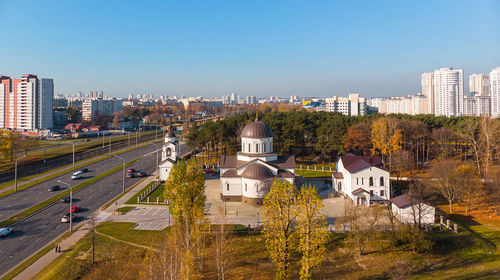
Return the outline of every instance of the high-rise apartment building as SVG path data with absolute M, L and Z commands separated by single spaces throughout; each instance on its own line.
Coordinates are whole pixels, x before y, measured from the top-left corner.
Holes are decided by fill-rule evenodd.
M 441 68 L 434 71 L 433 78 L 434 100 L 434 114 L 438 116 L 458 116 L 462 115 L 464 110 L 463 103 L 464 92 L 463 91 L 463 69 L 458 69 L 456 70 L 449 68 Z
M 434 73 L 430 72 L 432 73 L 423 73 L 421 77 L 421 79 L 422 95 L 426 97 L 427 99 L 427 109 L 426 113 L 430 114 L 434 114 L 434 92 L 433 79 Z
M 24 130 L 49 129 L 53 127 L 53 112 L 52 108 L 54 91 L 53 79 L 39 79 L 36 75 L 26 74 L 19 79 L 11 79 L 5 76 L 0 76 L 0 128 Z
M 490 73 L 489 77 L 490 81 L 490 85 L 491 105 L 491 113 L 493 117 L 500 117 L 500 67 L 498 67 L 493 69 Z
M 490 95 L 489 88 L 489 76 L 481 73 L 479 74 L 473 74 L 469 76 L 469 89 L 473 97 L 474 96 L 488 96 Z

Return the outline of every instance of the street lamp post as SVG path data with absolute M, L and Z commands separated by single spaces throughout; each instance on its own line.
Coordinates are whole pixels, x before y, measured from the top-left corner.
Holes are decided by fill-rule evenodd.
M 56 181 L 67 186 L 70 188 L 70 197 L 69 214 L 70 230 L 71 233 L 72 231 L 72 218 L 73 220 L 72 213 L 72 186 L 69 184 L 60 180 Z
M 78 145 L 76 144 L 83 142 L 81 141 L 77 142 L 72 144 L 72 152 L 73 166 L 73 170 L 75 170 L 75 145 Z
M 138 146 L 138 130 L 136 130 L 136 149 Z
M 24 156 L 17 158 L 15 162 L 15 190 L 17 193 L 17 172 L 18 160 L 27 156 L 25 154 Z
M 112 135 L 110 135 L 109 140 L 109 153 L 111 156 L 112 149 L 111 144 L 112 146 Z
M 130 147 L 130 132 L 127 133 L 128 137 L 128 147 Z
M 122 183 L 122 192 L 125 193 L 125 167 L 126 163 L 124 159 L 123 158 L 116 155 L 114 155 L 112 156 L 120 159 L 123 161 L 123 166 Z
M 157 141 L 157 131 L 158 127 L 156 124 L 155 129 L 155 141 Z
M 102 135 L 103 135 L 103 148 L 105 148 L 105 136 L 104 131 Z
M 158 157 L 158 153 L 160 148 L 158 144 L 154 143 L 152 143 L 155 147 L 156 145 L 156 171 L 158 171 L 159 167 Z

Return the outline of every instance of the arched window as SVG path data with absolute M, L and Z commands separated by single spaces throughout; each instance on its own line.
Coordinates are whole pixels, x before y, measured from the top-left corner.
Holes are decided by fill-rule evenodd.
M 369 186 L 373 186 L 373 177 L 370 177 L 369 180 Z
M 229 191 L 229 183 L 227 181 L 226 184 L 227 191 Z
M 172 150 L 171 152 L 171 148 L 167 148 L 166 152 L 166 156 L 171 156 Z
M 245 193 L 247 190 L 247 183 L 245 183 Z
M 251 149 L 250 142 L 248 145 L 248 151 L 246 152 L 250 153 Z
M 340 182 L 338 182 L 338 189 L 339 191 L 342 190 L 342 183 Z
M 266 143 L 263 143 L 263 153 L 266 153 L 266 149 L 267 151 L 266 147 Z
M 258 146 L 259 148 L 258 144 L 255 145 L 256 151 L 256 153 L 259 153 L 259 149 Z
M 380 177 L 380 186 L 384 186 L 384 178 L 382 177 Z

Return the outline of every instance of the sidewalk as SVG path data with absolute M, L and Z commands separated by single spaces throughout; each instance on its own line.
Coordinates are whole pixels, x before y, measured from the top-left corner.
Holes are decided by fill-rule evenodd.
M 40 179 L 63 171 L 68 172 L 72 171 L 72 166 L 64 167 L 57 167 L 50 171 L 29 179 L 23 180 L 23 178 L 18 178 L 18 189 L 32 182 Z M 83 160 L 75 162 L 75 167 L 90 162 L 98 160 L 102 160 L 110 154 L 106 153 L 98 156 Z M 15 188 L 15 183 L 13 183 L 10 186 L 0 189 L 0 193 L 7 192 Z M 124 148 L 112 152 L 114 154 L 120 153 L 132 147 L 124 147 Z M 143 142 L 137 147 L 139 148 L 140 146 L 150 142 Z
M 116 209 L 122 206 L 129 199 L 157 177 L 157 172 L 155 172 L 141 181 L 123 196 L 105 210 L 98 213 L 97 217 L 96 226 L 107 219 Z M 14 280 L 20 280 L 33 279 L 39 271 L 41 271 L 44 267 L 48 265 L 61 255 L 61 253 L 56 253 L 55 250 L 51 250 L 36 261 L 15 277 Z M 59 243 L 61 247 L 62 252 L 69 249 L 73 246 L 90 231 L 90 227 L 87 222 L 83 222 L 83 226 L 61 242 Z

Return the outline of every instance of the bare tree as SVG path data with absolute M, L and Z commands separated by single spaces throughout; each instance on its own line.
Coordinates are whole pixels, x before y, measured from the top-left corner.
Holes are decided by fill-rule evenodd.
M 379 231 L 384 213 L 382 208 L 376 206 L 370 207 L 356 206 L 352 206 L 348 208 L 348 214 L 350 222 L 350 228 L 349 235 L 350 239 L 354 244 L 357 250 L 359 255 L 364 255 L 366 246 L 373 240 Z
M 433 208 L 428 201 L 431 195 L 431 192 L 427 185 L 420 181 L 414 181 L 410 182 L 408 196 L 411 207 L 411 215 L 413 219 L 413 223 L 415 227 L 422 228 L 422 222 L 423 218 L 433 212 Z
M 449 205 L 450 213 L 453 213 L 453 204 L 461 197 L 462 193 L 462 185 L 458 181 L 457 172 L 456 170 L 458 166 L 459 162 L 454 160 L 445 160 L 437 162 L 433 167 L 433 171 L 432 172 L 434 181 L 434 185 L 439 194 L 440 194 L 448 201 Z
M 233 240 L 230 232 L 225 230 L 224 226 L 222 223 L 219 230 L 215 234 L 215 252 L 214 256 L 217 269 L 217 279 L 222 280 L 226 279 L 228 268 L 228 266 L 232 252 L 233 245 L 232 244 Z
M 492 118 L 485 117 L 481 119 L 481 131 L 482 145 L 482 149 L 484 153 L 484 160 L 485 176 L 488 177 L 488 173 L 490 165 L 493 161 L 494 157 L 494 149 L 497 148 L 500 142 L 500 121 Z

